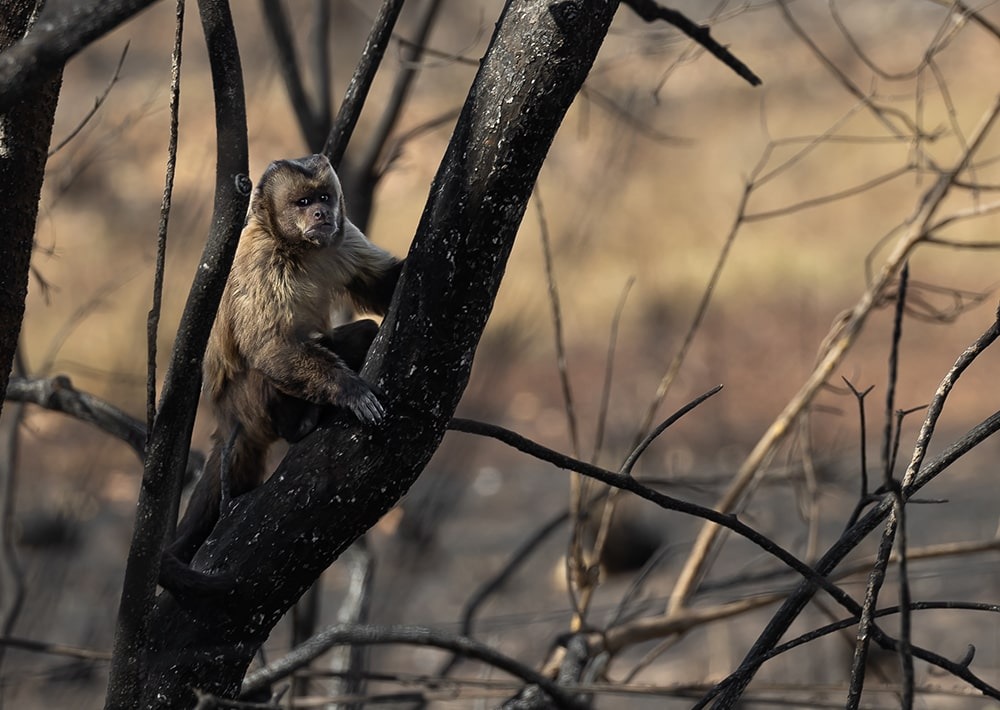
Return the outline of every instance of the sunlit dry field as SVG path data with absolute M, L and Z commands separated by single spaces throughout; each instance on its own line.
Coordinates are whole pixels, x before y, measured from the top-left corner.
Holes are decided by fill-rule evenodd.
M 725 388 L 662 436 L 637 466 L 636 474 L 673 480 L 670 492 L 711 506 L 756 443 L 808 377 L 832 327 L 859 302 L 940 173 L 956 165 L 1000 93 L 1000 10 L 989 3 L 982 11 L 994 30 L 949 14 L 943 1 L 844 2 L 790 4 L 799 31 L 768 1 L 720 11 L 712 33 L 765 80 L 755 89 L 672 30 L 646 25 L 622 9 L 597 64 L 555 141 L 524 220 L 460 413 L 501 423 L 551 447 L 575 453 L 557 367 L 555 326 L 544 255 L 548 240 L 580 456 L 616 469 L 629 451 L 663 376 L 690 331 L 721 254 L 725 254 L 712 295 L 658 419 L 719 383 Z M 75 58 L 66 70 L 53 142 L 70 135 L 106 89 L 127 46 L 120 73 L 92 120 L 50 158 L 21 349 L 30 375 L 68 374 L 76 385 L 145 417 L 146 332 L 166 157 L 173 5 L 160 3 Z M 29 598 L 14 635 L 108 651 L 141 467 L 125 446 L 67 418 L 28 407 L 22 433 L 18 507 Z M 455 627 L 463 602 L 523 538 L 567 505 L 569 475 L 489 444 L 452 434 L 406 502 L 368 536 L 379 563 L 372 621 Z M 883 299 L 813 402 L 811 415 L 776 453 L 742 509 L 746 520 L 806 558 L 814 555 L 803 511 L 819 511 L 819 551 L 837 537 L 858 493 L 859 410 L 844 381 L 867 389 L 869 459 L 879 465 L 893 301 Z M 943 226 L 934 236 L 979 247 L 920 243 L 910 258 L 910 301 L 900 343 L 896 408 L 925 406 L 953 361 L 995 318 L 1000 213 L 987 211 Z M 396 254 L 406 254 L 452 125 L 427 123 L 461 107 L 501 2 L 446 3 L 395 139 L 405 138 L 377 189 L 368 236 Z M 188 9 L 182 72 L 180 136 L 158 357 L 161 374 L 208 228 L 214 179 L 214 124 L 211 87 L 197 13 Z M 557 533 L 484 612 L 481 636 L 528 663 L 539 662 L 570 616 L 562 566 L 566 535 Z M 306 154 L 256 2 L 236 2 L 247 96 L 252 178 L 272 159 Z M 996 442 L 988 441 L 925 494 L 948 503 L 912 507 L 910 545 L 994 539 L 997 531 Z M 14 707 L 101 707 L 105 668 L 12 652 L 6 658 L 4 698 Z M 759 613 L 698 629 L 649 666 L 638 679 L 659 684 L 717 680 L 735 666 L 769 614 Z M 996 551 L 915 568 L 915 597 L 995 601 L 1000 577 Z M 987 351 L 961 379 L 942 418 L 935 451 L 997 409 L 997 354 Z M 974 642 L 981 677 L 1000 682 L 1000 622 L 985 617 L 932 619 L 914 632 L 927 643 L 950 630 L 939 652 L 957 659 Z M 638 507 L 634 514 L 673 549 L 645 592 L 661 608 L 700 524 Z M 1000 130 L 993 129 L 974 153 L 971 177 L 985 189 L 953 188 L 938 215 L 976 213 L 997 198 Z M 373 3 L 342 2 L 334 7 L 334 96 L 341 97 L 365 38 Z M 844 683 L 851 646 L 837 638 L 762 676 L 771 681 Z M 398 68 L 398 50 L 391 50 L 350 149 L 364 149 Z M 407 650 L 377 654 L 379 671 L 434 672 L 439 657 Z M 721 580 L 765 562 L 743 543 L 726 547 L 708 578 Z M 607 695 L 598 707 L 688 707 L 691 701 Z M 986 708 L 986 703 L 960 694 L 922 698 L 925 708 Z M 597 596 L 595 618 L 613 608 L 629 580 L 613 577 Z M 345 581 L 337 565 L 328 574 L 325 613 L 332 622 Z M 922 412 L 903 425 L 899 460 L 907 462 Z M 309 34 L 308 3 L 290 2 L 297 33 Z M 689 1 L 671 5 L 703 21 L 715 4 Z M 966 688 L 918 666 L 920 683 Z M 193 446 L 205 450 L 212 422 L 200 416 Z M 613 329 L 613 369 L 606 408 L 602 396 Z M 895 707 L 893 694 L 872 693 L 870 707 Z M 280 625 L 269 651 L 276 656 L 288 644 Z M 696 598 L 705 604 L 731 598 L 724 589 Z M 801 474 L 806 449 L 817 474 Z M 864 575 L 847 589 L 861 597 Z M 407 8 L 399 32 L 413 31 Z M 921 64 L 935 40 L 944 48 Z M 807 623 L 828 622 L 817 610 Z

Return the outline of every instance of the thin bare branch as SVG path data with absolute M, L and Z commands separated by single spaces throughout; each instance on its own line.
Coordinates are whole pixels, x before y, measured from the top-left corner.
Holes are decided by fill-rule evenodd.
M 787 206 L 754 213 L 748 213 L 743 216 L 743 222 L 750 223 L 785 216 L 811 208 L 843 200 L 869 191 L 909 173 L 914 170 L 914 166 L 907 164 L 858 185 L 818 197 L 801 201 Z
M 379 170 L 380 158 L 384 154 L 390 135 L 397 125 L 419 70 L 424 48 L 434 24 L 441 6 L 441 0 L 425 0 L 413 39 L 403 45 L 400 58 L 400 68 L 387 102 L 381 108 L 378 122 L 369 140 L 366 151 L 358 161 L 358 174 L 367 180 L 377 179 Z
M 24 573 L 18 558 L 15 524 L 17 493 L 20 432 L 24 411 L 24 403 L 19 403 L 6 409 L 6 418 L 0 418 L 0 585 L 4 593 L 0 596 L 0 635 L 5 637 L 10 635 L 21 612 L 25 595 Z M 9 391 L 11 381 L 24 375 L 25 368 L 20 342 L 14 354 L 12 373 L 8 385 Z M 5 647 L 0 647 L 0 669 L 2 669 L 6 656 Z
M 968 668 L 971 658 L 953 662 L 919 648 L 914 648 L 914 655 L 945 670 L 968 683 L 986 696 L 1000 699 L 1000 691 L 971 673 Z M 816 629 L 775 647 L 767 654 L 766 661 L 786 652 L 829 634 L 851 627 L 858 622 L 858 617 L 851 617 Z M 931 601 L 929 602 L 912 602 L 909 607 L 911 611 L 934 610 L 962 610 L 1000 613 L 1000 605 L 957 601 Z M 873 615 L 877 618 L 898 614 L 901 610 L 897 606 L 877 610 Z M 887 639 L 888 645 L 893 646 L 892 640 Z M 725 681 L 715 687 L 724 685 Z
M 774 603 L 784 598 L 785 591 L 754 595 L 746 598 L 711 606 L 687 609 L 675 615 L 658 615 L 653 617 L 634 620 L 608 629 L 602 632 L 606 650 L 613 654 L 631 646 L 648 641 L 686 633 L 692 629 L 713 622 L 734 617 Z
M 0 646 L 36 653 L 94 661 L 108 661 L 112 658 L 110 652 L 86 649 L 54 643 L 5 636 L 0 638 Z
M 369 621 L 374 586 L 375 558 L 364 537 L 349 548 L 342 560 L 347 564 L 349 580 L 348 588 L 337 614 L 338 624 L 363 624 Z M 331 672 L 341 672 L 342 676 L 332 689 L 334 694 L 353 695 L 363 693 L 365 686 L 364 677 L 366 653 L 367 649 L 354 645 L 338 647 L 331 655 L 329 666 Z M 346 704 L 338 706 L 331 706 L 330 710 L 349 710 L 361 707 L 354 704 Z M 318 589 L 315 584 L 310 591 Z
M 681 12 L 661 6 L 653 0 L 624 0 L 624 4 L 628 6 L 643 20 L 650 23 L 661 20 L 670 24 L 698 43 L 714 56 L 753 86 L 757 86 L 762 83 L 761 79 L 747 66 L 727 49 L 711 36 L 711 31 L 708 26 L 695 24 Z
M 285 9 L 280 0 L 261 0 L 261 8 L 265 19 L 264 26 L 270 37 L 278 57 L 278 68 L 304 140 L 310 150 L 318 150 L 326 135 L 329 123 L 321 123 L 319 107 L 313 105 L 305 89 L 302 72 L 296 54 L 293 36 Z
M 813 569 L 766 536 L 738 520 L 737 516 L 720 513 L 716 510 L 666 495 L 645 486 L 632 477 L 622 473 L 616 473 L 556 452 L 512 431 L 496 425 L 466 419 L 452 418 L 449 429 L 493 438 L 540 460 L 546 461 L 560 468 L 577 472 L 608 485 L 631 492 L 665 509 L 704 519 L 732 531 L 750 541 L 829 593 L 837 602 L 849 609 L 860 611 L 860 607 L 845 593 L 826 579 L 816 573 Z
M 905 311 L 907 290 L 909 279 L 909 261 L 905 260 L 899 274 L 895 298 L 895 305 L 888 366 L 885 407 L 884 412 L 884 428 L 882 444 L 882 468 L 883 484 L 888 491 L 893 479 L 893 468 L 891 463 L 890 450 L 893 439 L 893 413 L 895 409 L 895 396 L 898 379 L 899 349 L 902 336 L 902 324 Z
M 375 75 L 383 57 L 394 26 L 403 4 L 403 0 L 383 0 L 382 4 L 361 54 L 361 58 L 349 85 L 345 96 L 322 151 L 330 160 L 335 168 L 339 167 L 348 143 L 359 118 Z
M 961 354 L 942 382 L 929 408 L 909 466 L 902 480 L 900 495 L 905 503 L 923 486 L 949 467 L 962 456 L 1000 429 L 1000 412 L 996 412 L 947 448 L 934 461 L 925 464 L 924 459 L 929 441 L 948 394 L 961 374 L 975 359 L 1000 336 L 1000 326 L 995 318 L 981 336 Z M 716 704 L 720 710 L 733 707 L 770 650 L 775 646 L 817 590 L 809 583 L 802 584 L 789 596 L 747 653 L 739 667 L 725 682 L 725 687 L 717 686 L 721 695 Z M 848 529 L 816 564 L 815 569 L 819 574 L 828 575 L 863 538 L 892 513 L 897 497 L 891 493 L 882 498 L 879 504 Z
M 183 24 L 185 0 L 176 0 L 174 44 L 171 63 L 171 81 L 169 106 L 170 116 L 165 182 L 161 203 L 157 240 L 157 250 L 151 308 L 147 318 L 147 432 L 152 430 L 156 411 L 156 366 L 158 329 L 161 309 L 169 218 L 175 173 L 178 136 L 180 92 L 180 75 L 182 56 Z
M 1000 211 L 1000 201 L 977 205 L 974 207 L 962 210 L 957 210 L 930 226 L 929 231 L 936 232 L 945 227 L 960 221 L 973 218 L 995 214 Z M 965 247 L 973 247 L 978 244 L 990 245 L 990 249 L 995 242 L 961 242 L 955 241 L 950 243 L 955 245 Z M 947 243 L 942 238 L 935 238 L 936 243 Z
M 708 310 L 742 222 L 741 218 L 753 189 L 752 183 L 748 182 L 744 187 L 737 210 L 737 216 L 732 224 L 717 258 L 706 286 L 703 291 L 694 315 L 680 346 L 671 360 L 659 382 L 655 393 L 638 428 L 634 448 L 638 445 L 650 430 L 658 410 L 673 384 L 684 362 L 696 335 L 700 329 Z
M 313 0 L 313 19 L 310 30 L 309 56 L 308 56 L 314 88 L 314 114 L 316 125 L 322 130 L 331 125 L 333 105 L 332 92 L 333 88 L 332 65 L 330 54 L 330 36 L 332 4 L 326 0 Z
M 580 448 L 577 419 L 567 365 L 561 306 L 554 271 L 550 236 L 540 189 L 537 184 L 533 196 L 539 224 L 539 230 L 555 345 L 556 362 L 571 448 L 575 457 L 580 457 Z M 584 532 L 583 500 L 587 495 L 587 486 L 580 475 L 570 475 L 570 511 L 572 522 L 565 563 L 566 582 L 574 612 L 571 630 L 578 631 L 582 628 L 596 582 L 588 573 L 590 566 L 583 542 Z
M 855 509 L 849 518 L 847 527 L 853 525 L 864 508 L 869 502 L 869 481 L 867 461 L 867 435 L 866 412 L 864 398 L 873 390 L 874 384 L 863 391 L 858 391 L 848 379 L 842 378 L 845 383 L 857 401 L 859 413 L 860 451 L 860 491 Z
M 963 17 L 971 20 L 997 39 L 1000 40 L 1000 26 L 994 24 L 979 12 L 970 7 L 967 3 L 960 0 L 928 0 L 951 11 L 956 9 L 961 13 Z
M 571 448 L 575 457 L 579 457 L 580 453 L 578 426 L 567 365 L 565 341 L 563 330 L 562 311 L 557 284 L 555 279 L 550 234 L 540 190 L 537 184 L 533 194 L 539 226 L 539 230 L 550 309 L 550 314 L 553 324 L 557 365 Z
M 67 135 L 53 147 L 49 149 L 48 154 L 50 158 L 74 139 L 86 126 L 106 101 L 112 89 L 117 83 L 129 49 L 130 43 L 126 42 L 112 76 L 102 93 L 95 98 L 93 106 Z
M 549 695 L 555 706 L 562 708 L 587 708 L 586 704 L 579 701 L 569 692 L 530 668 L 486 645 L 472 639 L 426 628 L 403 626 L 337 625 L 328 628 L 278 661 L 249 675 L 244 682 L 242 691 L 244 695 L 262 688 L 306 665 L 333 646 L 345 644 L 377 645 L 398 644 L 434 647 L 447 650 L 489 664 L 542 689 Z
M 142 422 L 115 406 L 91 394 L 77 390 L 67 376 L 59 375 L 48 378 L 11 377 L 5 396 L 10 401 L 35 404 L 49 410 L 61 412 L 97 427 L 109 435 L 126 443 L 141 461 L 145 458 L 146 430 Z
M 609 406 L 619 325 L 624 312 L 626 301 L 630 291 L 635 282 L 635 277 L 629 277 L 622 291 L 611 322 L 602 386 L 601 400 L 598 409 L 598 419 L 594 439 L 594 448 L 590 459 L 592 463 L 596 463 L 602 450 L 607 419 L 609 412 Z
M 634 129 L 638 134 L 661 144 L 687 146 L 693 144 L 690 140 L 665 133 L 656 128 L 648 122 L 644 121 L 623 106 L 619 105 L 615 100 L 595 88 L 585 86 L 581 92 L 582 97 L 590 101 L 615 117 L 621 119 L 624 124 Z
M 620 472 L 626 475 L 631 475 L 633 469 L 639 458 L 653 442 L 667 429 L 692 410 L 722 390 L 724 386 L 720 384 L 699 395 L 679 409 L 650 432 L 631 452 L 621 467 Z
M 951 169 L 942 173 L 932 186 L 926 190 L 901 232 L 892 251 L 886 259 L 879 273 L 844 320 L 836 324 L 828 337 L 817 365 L 796 394 L 790 401 L 755 446 L 741 466 L 730 486 L 717 504 L 717 509 L 724 512 L 732 510 L 791 427 L 829 378 L 859 334 L 870 313 L 896 278 L 903 263 L 918 243 L 925 239 L 939 209 L 955 178 L 962 173 L 1000 114 L 1000 95 L 981 120 L 966 151 L 962 154 Z M 685 603 L 697 585 L 718 532 L 716 526 L 706 525 L 700 532 L 671 596 L 670 609 L 676 609 Z
M 813 39 L 796 21 L 789 8 L 789 0 L 778 0 L 778 5 L 786 22 L 796 35 L 812 52 L 821 63 L 838 81 L 850 93 L 859 101 L 866 105 L 891 134 L 903 136 L 920 135 L 919 127 L 904 112 L 878 104 L 843 72 L 818 46 Z

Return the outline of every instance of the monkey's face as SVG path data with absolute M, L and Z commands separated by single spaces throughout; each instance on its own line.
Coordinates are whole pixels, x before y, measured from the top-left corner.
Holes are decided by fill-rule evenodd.
M 257 187 L 252 208 L 255 216 L 265 224 L 269 224 L 273 235 L 291 246 L 324 247 L 336 246 L 342 240 L 345 218 L 342 191 L 337 177 L 325 156 L 315 155 L 303 159 L 277 161 L 268 166 Z
M 289 221 L 294 223 L 294 228 L 286 231 L 289 236 L 301 235 L 301 239 L 318 247 L 332 246 L 339 242 L 343 233 L 343 216 L 335 201 L 336 195 L 331 193 L 327 186 L 322 186 L 308 194 L 292 193 L 292 200 L 287 207 Z

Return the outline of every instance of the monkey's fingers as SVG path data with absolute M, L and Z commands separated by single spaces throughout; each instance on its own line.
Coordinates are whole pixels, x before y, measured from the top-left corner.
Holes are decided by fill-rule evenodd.
M 369 390 L 351 397 L 345 404 L 360 421 L 372 424 L 377 423 L 383 420 L 385 415 L 385 411 L 383 406 L 374 392 Z

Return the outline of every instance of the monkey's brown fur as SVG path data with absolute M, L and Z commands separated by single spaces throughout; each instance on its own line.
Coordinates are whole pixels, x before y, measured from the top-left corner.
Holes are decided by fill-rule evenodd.
M 342 191 L 337 177 L 325 156 L 315 155 L 303 159 L 271 162 L 258 183 L 209 340 L 204 363 L 204 392 L 217 418 L 214 445 L 165 560 L 161 583 L 172 589 L 169 560 L 188 562 L 211 531 L 219 516 L 222 481 L 226 481 L 226 498 L 237 496 L 259 485 L 265 476 L 265 459 L 270 446 L 279 438 L 296 440 L 312 430 L 321 405 L 345 406 L 364 422 L 377 422 L 384 414 L 374 391 L 357 374 L 378 327 L 371 320 L 362 321 L 330 330 L 332 313 L 347 300 L 361 311 L 385 314 L 403 263 L 372 243 L 346 218 Z

